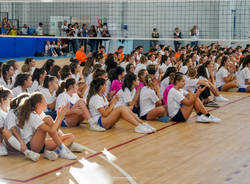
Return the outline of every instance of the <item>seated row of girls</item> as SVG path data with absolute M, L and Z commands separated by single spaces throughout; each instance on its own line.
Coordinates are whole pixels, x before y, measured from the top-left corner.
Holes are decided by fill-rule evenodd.
M 60 129 L 60 125 L 66 113 L 69 109 L 69 104 L 58 109 L 57 113 L 57 117 L 54 122 L 51 117 L 45 115 L 43 111 L 47 108 L 47 103 L 45 99 L 41 93 L 37 92 L 30 94 L 21 94 L 15 98 L 11 102 L 12 95 L 11 91 L 7 89 L 2 89 L 1 108 L 1 124 L 3 124 L 1 130 L 5 141 L 4 141 L 8 148 L 12 149 L 11 148 L 24 153 L 26 157 L 34 161 L 37 161 L 41 155 L 38 153 L 44 153 L 44 157 L 50 160 L 56 160 L 60 156 L 61 158 L 72 159 L 76 159 L 76 156 L 69 150 L 76 151 L 82 151 L 82 146 L 73 142 L 75 137 L 71 134 L 64 134 Z M 7 155 L 8 153 L 6 147 L 1 143 L 1 155 Z M 46 138 L 47 134 L 49 134 L 51 138 Z M 10 105 L 11 109 L 7 110 Z M 66 148 L 70 146 L 70 149 Z

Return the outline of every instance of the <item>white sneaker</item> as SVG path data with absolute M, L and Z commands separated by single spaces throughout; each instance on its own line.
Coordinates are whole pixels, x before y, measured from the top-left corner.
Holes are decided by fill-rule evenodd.
M 147 123 L 145 122 L 142 124 L 154 132 L 156 132 L 156 129 Z
M 147 134 L 148 133 L 152 133 L 153 131 L 147 127 L 142 124 L 139 125 L 135 127 L 135 132 L 140 133 Z
M 102 127 L 96 123 L 91 125 L 90 126 L 90 130 L 95 131 L 102 132 L 106 130 L 106 129 Z
M 197 122 L 200 122 L 205 123 L 210 122 L 210 120 L 207 116 L 203 115 L 199 115 L 201 116 L 197 116 Z
M 70 145 L 69 149 L 73 152 L 82 152 L 84 149 L 84 147 L 80 144 L 74 142 Z
M 1 144 L 0 147 L 0 156 L 7 156 L 8 154 L 8 153 L 7 149 L 5 145 Z
M 225 99 L 222 95 L 215 97 L 215 100 L 219 102 L 228 102 L 229 101 L 226 97 Z
M 46 159 L 53 161 L 57 159 L 58 158 L 58 154 L 56 152 L 52 151 L 45 150 L 44 154 L 44 158 L 48 158 Z
M 25 153 L 25 156 L 29 159 L 35 162 L 39 160 L 40 156 L 40 154 L 32 151 L 31 150 L 27 150 L 27 153 Z
M 209 116 L 210 122 L 218 123 L 221 122 L 221 119 L 218 118 L 212 115 Z
M 68 160 L 73 160 L 77 158 L 76 155 L 73 154 L 67 147 L 63 146 L 64 147 L 60 150 L 59 155 L 61 158 L 70 159 Z

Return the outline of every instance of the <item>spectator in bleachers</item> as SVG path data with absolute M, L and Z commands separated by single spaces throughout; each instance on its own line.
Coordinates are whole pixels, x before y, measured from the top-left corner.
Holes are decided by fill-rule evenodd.
M 40 22 L 39 25 L 36 30 L 36 35 L 41 36 L 43 35 L 43 23 Z
M 103 25 L 101 24 L 100 23 L 97 27 L 96 31 L 97 33 L 97 37 L 102 37 L 103 33 Z M 102 44 L 102 40 L 100 39 L 98 39 L 96 45 L 96 50 L 98 50 L 99 46 L 103 45 Z
M 95 39 L 90 39 L 89 41 L 88 39 L 88 44 L 89 44 L 91 48 L 90 52 L 92 52 L 96 51 L 96 43 L 97 43 Z M 93 24 L 90 28 L 90 30 L 88 32 L 88 36 L 91 37 L 97 37 L 97 33 L 94 25 Z
M 18 35 L 19 33 L 19 32 L 14 24 L 13 26 L 8 33 L 10 35 Z
M 23 35 L 27 35 L 28 33 L 29 26 L 28 28 L 27 24 L 24 24 L 21 30 L 21 32 Z
M 8 30 L 5 23 L 4 25 L 3 23 L 1 30 L 1 34 L 3 35 L 7 35 L 8 34 Z
M 191 28 L 190 33 L 191 39 L 198 39 L 199 37 L 199 31 L 197 25 L 194 25 L 192 29 Z M 192 48 L 198 45 L 198 41 L 193 41 L 192 40 L 191 45 Z
M 181 39 L 182 38 L 182 34 L 177 26 L 175 29 L 174 35 L 173 33 L 174 39 Z M 175 52 L 176 51 L 177 51 L 178 46 L 182 45 L 181 44 L 181 42 L 179 41 L 174 41 Z
M 159 34 L 157 28 L 154 28 L 152 34 L 152 38 L 159 38 Z M 151 40 L 150 43 L 150 47 L 157 45 L 158 41 L 156 40 Z
M 111 40 L 103 40 L 103 44 L 105 48 L 106 53 L 109 53 L 110 41 Z M 102 37 L 111 37 L 110 33 L 109 32 L 107 27 L 104 27 L 103 30 Z
M 80 33 L 80 31 L 78 23 L 75 23 L 73 27 L 74 31 L 74 37 L 78 37 Z M 77 39 L 73 39 L 73 43 L 74 47 L 73 45 L 74 49 L 74 53 L 76 53 L 76 52 L 79 48 L 79 40 Z
M 81 29 L 82 37 L 86 38 L 87 36 L 88 31 L 87 26 L 86 24 L 83 24 Z M 87 52 L 87 41 L 88 40 L 84 39 L 81 44 L 84 45 L 84 52 Z
M 67 32 L 68 28 L 67 22 L 65 19 L 64 22 L 62 26 L 61 27 L 61 36 L 66 37 L 67 36 Z

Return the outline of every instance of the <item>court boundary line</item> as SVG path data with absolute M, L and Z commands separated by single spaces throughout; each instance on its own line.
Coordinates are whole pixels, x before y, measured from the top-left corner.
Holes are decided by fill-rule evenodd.
M 48 171 L 38 175 L 25 180 L 15 179 L 5 177 L 1 178 L 0 176 L 0 180 L 11 181 L 18 183 L 28 183 L 44 176 L 48 175 L 52 173 L 71 166 L 79 162 L 77 160 L 70 163 L 66 164 L 65 164 L 59 167 Z M 106 150 L 110 151 L 119 147 L 123 146 L 140 139 L 145 137 L 156 133 L 173 126 L 180 124 L 180 122 L 175 122 L 171 124 L 158 129 L 157 130 L 157 131 L 152 133 L 146 134 L 144 134 L 135 138 L 133 138 L 129 140 L 116 145 L 109 148 Z M 222 105 L 218 108 L 214 108 L 207 111 L 210 112 L 211 112 L 216 110 L 227 106 L 238 102 L 250 97 L 250 95 L 246 95 L 248 96 L 241 97 L 228 103 Z M 87 160 L 94 157 L 98 156 L 103 153 L 101 151 L 84 158 Z M 193 118 L 197 116 L 198 115 L 195 115 L 190 118 Z

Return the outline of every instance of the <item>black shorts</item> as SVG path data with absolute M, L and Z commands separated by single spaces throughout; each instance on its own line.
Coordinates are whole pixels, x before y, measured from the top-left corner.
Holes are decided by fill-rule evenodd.
M 185 122 L 186 121 L 181 111 L 181 110 L 180 108 L 178 112 L 172 119 L 172 121 L 179 122 Z
M 145 115 L 140 117 L 141 120 L 147 120 L 147 114 L 145 114 Z
M 26 145 L 27 147 L 27 149 L 31 150 L 30 143 L 29 141 Z M 38 153 L 44 153 L 45 149 L 45 143 L 44 145 L 40 152 Z

